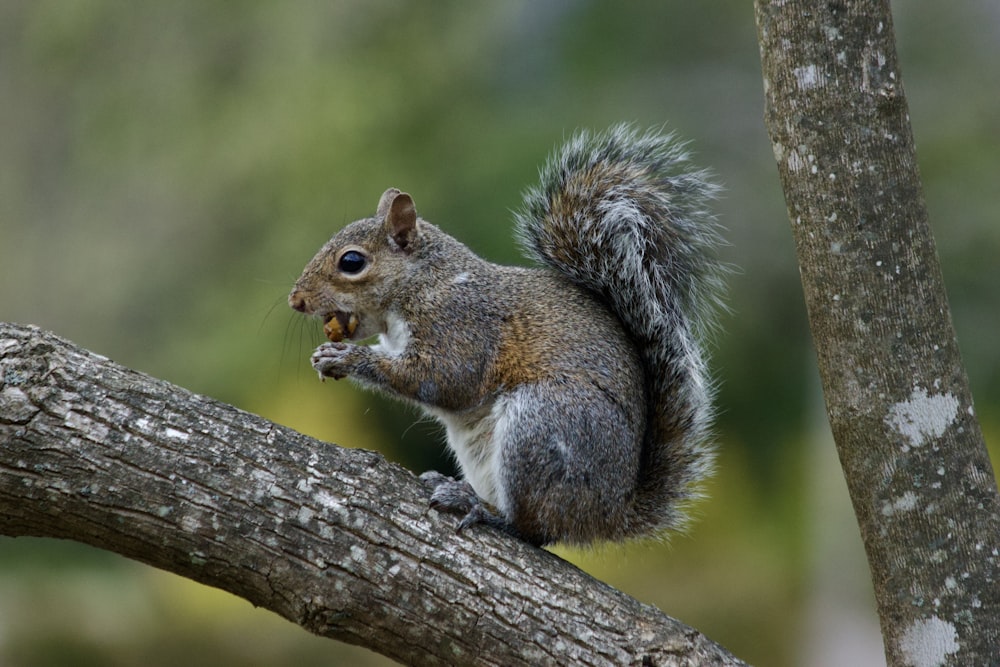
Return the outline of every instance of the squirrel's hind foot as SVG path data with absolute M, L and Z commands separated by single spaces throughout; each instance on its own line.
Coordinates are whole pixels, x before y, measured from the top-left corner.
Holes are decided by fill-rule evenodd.
M 518 533 L 498 510 L 481 499 L 467 480 L 458 480 L 435 471 L 428 471 L 420 475 L 420 479 L 432 490 L 430 507 L 437 510 L 444 510 L 464 515 L 455 530 L 459 533 L 475 524 L 485 524 L 519 537 Z

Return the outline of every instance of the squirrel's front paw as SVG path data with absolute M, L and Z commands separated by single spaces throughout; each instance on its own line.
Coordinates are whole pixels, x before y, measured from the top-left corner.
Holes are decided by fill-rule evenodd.
M 340 342 L 327 342 L 319 346 L 311 356 L 311 364 L 318 373 L 321 380 L 330 377 L 338 380 L 349 375 L 352 368 L 351 357 L 359 346 Z

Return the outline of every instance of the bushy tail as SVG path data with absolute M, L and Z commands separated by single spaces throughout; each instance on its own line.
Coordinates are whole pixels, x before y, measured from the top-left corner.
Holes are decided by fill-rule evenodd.
M 646 370 L 649 417 L 633 521 L 629 531 L 635 534 L 684 526 L 688 501 L 699 496 L 699 482 L 711 473 L 715 453 L 709 441 L 713 393 L 703 343 L 713 324 L 722 288 L 724 269 L 713 253 L 721 238 L 708 204 L 719 191 L 706 172 L 691 168 L 685 147 L 672 136 L 621 125 L 600 134 L 579 133 L 551 157 L 543 169 L 539 186 L 526 192 L 524 209 L 517 215 L 518 234 L 527 254 L 601 296 L 614 310 L 639 349 Z

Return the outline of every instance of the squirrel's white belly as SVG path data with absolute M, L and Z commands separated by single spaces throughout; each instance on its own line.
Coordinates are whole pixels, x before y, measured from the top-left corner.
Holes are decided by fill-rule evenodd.
M 472 486 L 479 497 L 504 512 L 508 509 L 506 499 L 500 491 L 501 451 L 499 444 L 503 437 L 510 398 L 500 398 L 492 404 L 474 411 L 456 413 L 430 408 L 426 409 L 445 426 L 448 444 L 455 456 L 464 477 Z

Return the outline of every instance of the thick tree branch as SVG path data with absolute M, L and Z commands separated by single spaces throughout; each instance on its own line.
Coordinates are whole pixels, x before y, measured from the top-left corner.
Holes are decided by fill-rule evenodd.
M 496 664 L 737 665 L 742 663 L 696 631 L 601 583 L 553 555 L 481 527 L 456 536 L 454 518 L 427 509 L 427 494 L 413 475 L 372 452 L 339 448 L 310 438 L 250 414 L 124 368 L 37 328 L 0 323 L 0 534 L 61 537 L 91 544 L 233 593 L 321 635 L 365 646 L 409 664 Z
M 895 665 L 1000 664 L 1000 500 L 959 353 L 924 201 L 896 51 L 888 0 L 784 2 L 755 1 L 766 97 L 766 118 L 789 211 L 829 418 L 868 556 L 889 664 Z

